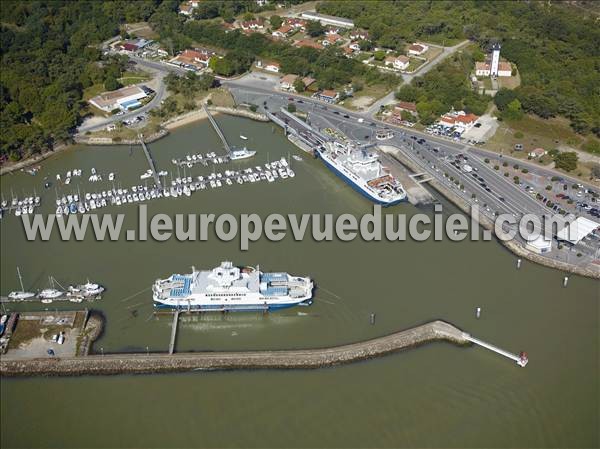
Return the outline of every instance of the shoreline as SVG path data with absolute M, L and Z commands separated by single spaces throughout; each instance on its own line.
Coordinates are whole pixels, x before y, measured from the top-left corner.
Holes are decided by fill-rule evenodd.
M 128 139 L 115 141 L 112 137 L 103 137 L 83 136 L 75 135 L 73 138 L 75 143 L 67 144 L 61 144 L 52 150 L 45 153 L 28 158 L 7 166 L 0 167 L 0 176 L 12 173 L 42 162 L 52 156 L 73 148 L 77 145 L 130 145 L 139 143 L 138 139 L 132 140 Z M 190 124 L 207 119 L 207 116 L 203 109 L 198 109 L 177 116 L 160 123 L 161 130 L 151 135 L 143 140 L 147 143 L 151 143 L 168 135 L 171 131 Z M 249 111 L 226 107 L 216 106 L 210 106 L 209 109 L 213 115 L 217 115 L 221 113 L 229 115 L 247 118 L 257 121 L 266 122 L 270 121 L 266 115 Z
M 528 251 L 513 241 L 503 241 L 496 239 L 501 245 L 513 254 L 543 266 L 561 271 L 594 279 L 600 279 L 600 269 L 595 271 L 556 260 L 551 260 L 538 254 Z M 460 209 L 464 213 L 469 215 L 469 205 L 464 200 L 434 179 L 428 182 L 432 187 L 449 201 Z M 396 159 L 415 173 L 419 172 L 419 170 L 410 159 L 406 158 L 402 153 L 402 151 L 393 145 L 386 145 L 395 150 L 388 152 L 382 150 Z M 476 218 L 479 225 L 493 233 L 494 231 L 494 224 L 486 217 L 482 215 Z

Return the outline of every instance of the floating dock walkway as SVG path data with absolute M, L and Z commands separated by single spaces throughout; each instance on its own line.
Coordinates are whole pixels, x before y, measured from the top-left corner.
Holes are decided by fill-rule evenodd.
M 223 133 L 220 129 L 218 125 L 210 113 L 208 109 L 205 104 L 201 104 L 210 122 L 218 135 L 222 141 L 223 145 L 227 152 L 227 154 L 231 154 L 231 149 Z
M 436 341 L 446 341 L 460 345 L 467 345 L 472 342 L 489 348 L 504 355 L 511 354 L 474 338 L 452 325 L 443 321 L 437 320 L 405 330 L 365 341 L 332 347 L 300 350 L 279 350 L 220 352 L 198 352 L 167 354 L 149 354 L 145 353 L 92 355 L 76 357 L 18 359 L 10 360 L 10 352 L 0 360 L 0 376 L 28 376 L 39 375 L 44 376 L 103 375 L 136 373 L 141 374 L 233 369 L 312 369 L 349 363 L 378 357 L 412 347 Z
M 160 189 L 162 189 L 160 178 L 156 169 L 155 164 L 145 143 L 142 134 L 138 134 L 138 137 L 142 146 L 144 152 L 146 156 L 148 163 L 154 179 L 155 185 Z

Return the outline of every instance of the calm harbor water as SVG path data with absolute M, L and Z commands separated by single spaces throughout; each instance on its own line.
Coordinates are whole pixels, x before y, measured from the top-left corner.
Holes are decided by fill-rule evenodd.
M 511 361 L 480 348 L 460 348 L 441 343 L 358 364 L 322 370 L 217 372 L 174 375 L 1 380 L 1 447 L 452 447 L 596 447 L 599 443 L 599 283 L 582 277 L 571 277 L 568 288 L 562 288 L 562 273 L 526 262 L 516 271 L 516 258 L 496 242 L 338 242 L 295 241 L 289 236 L 281 242 L 257 241 L 242 253 L 238 241 L 220 242 L 213 236 L 208 242 L 98 242 L 89 237 L 83 242 L 26 242 L 20 220 L 8 215 L 0 224 L 0 289 L 3 296 L 18 286 L 15 269 L 20 266 L 27 289 L 43 288 L 50 274 L 64 284 L 93 279 L 109 289 L 93 307 L 105 312 L 107 329 L 96 345 L 96 351 L 165 351 L 169 344 L 170 318 L 153 318 L 149 287 L 156 278 L 195 268 L 210 268 L 227 259 L 235 263 L 312 276 L 318 285 L 314 306 L 268 314 L 221 314 L 182 319 L 177 346 L 178 351 L 317 347 L 362 340 L 438 318 L 446 320 L 478 337 L 514 352 L 527 350 L 531 363 L 523 370 Z M 372 206 L 317 162 L 302 154 L 303 162 L 291 161 L 297 177 L 279 182 L 237 185 L 193 194 L 191 198 L 163 199 L 148 203 L 149 213 L 260 213 L 322 213 L 363 215 Z M 53 212 L 56 195 L 110 188 L 110 182 L 87 183 L 92 166 L 102 173 L 115 172 L 122 186 L 137 184 L 147 165 L 140 147 L 88 147 L 65 152 L 46 161 L 35 178 L 22 172 L 0 178 L 3 197 L 36 191 L 42 195 L 42 213 Z M 259 152 L 253 159 L 216 167 L 217 171 L 260 164 L 299 152 L 271 125 L 221 115 L 217 119 L 234 144 L 241 144 L 240 134 L 250 137 L 246 144 Z M 160 168 L 177 173 L 170 161 L 187 153 L 218 151 L 221 143 L 206 121 L 180 129 L 149 147 Z M 84 176 L 68 186 L 56 186 L 55 175 L 74 168 L 84 169 Z M 133 227 L 137 219 L 134 205 L 112 209 L 127 213 L 126 224 Z M 412 214 L 423 211 L 404 203 L 385 212 Z M 212 169 L 197 167 L 185 171 L 192 176 L 210 173 Z M 54 186 L 44 191 L 43 177 L 50 177 Z M 52 308 L 72 308 L 86 305 L 53 305 Z M 473 310 L 482 306 L 482 316 L 478 321 Z M 457 211 L 442 200 L 447 214 Z M 370 313 L 376 313 L 376 324 L 370 325 Z M 41 309 L 40 303 L 19 308 Z

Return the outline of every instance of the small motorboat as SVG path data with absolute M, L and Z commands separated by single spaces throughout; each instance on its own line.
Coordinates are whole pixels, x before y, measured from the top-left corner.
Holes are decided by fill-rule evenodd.
M 248 138 L 246 136 L 242 135 L 238 136 L 243 140 L 248 140 Z

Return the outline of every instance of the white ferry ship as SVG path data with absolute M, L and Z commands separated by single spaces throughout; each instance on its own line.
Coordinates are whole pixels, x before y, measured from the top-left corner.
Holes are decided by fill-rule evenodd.
M 219 266 L 209 271 L 197 271 L 192 267 L 192 274 L 173 274 L 169 278 L 156 280 L 153 286 L 153 299 L 155 307 L 196 311 L 257 311 L 276 310 L 299 305 L 311 305 L 313 283 L 310 278 L 294 276 L 284 272 L 263 273 L 257 268 L 247 267 L 241 269 L 226 261 Z
M 382 166 L 376 153 L 363 149 L 356 149 L 349 145 L 343 145 L 338 142 L 333 143 L 327 142 L 324 148 L 317 149 L 317 154 L 332 171 L 357 191 L 375 203 L 387 206 L 398 204 L 406 199 L 407 195 L 401 183 Z

